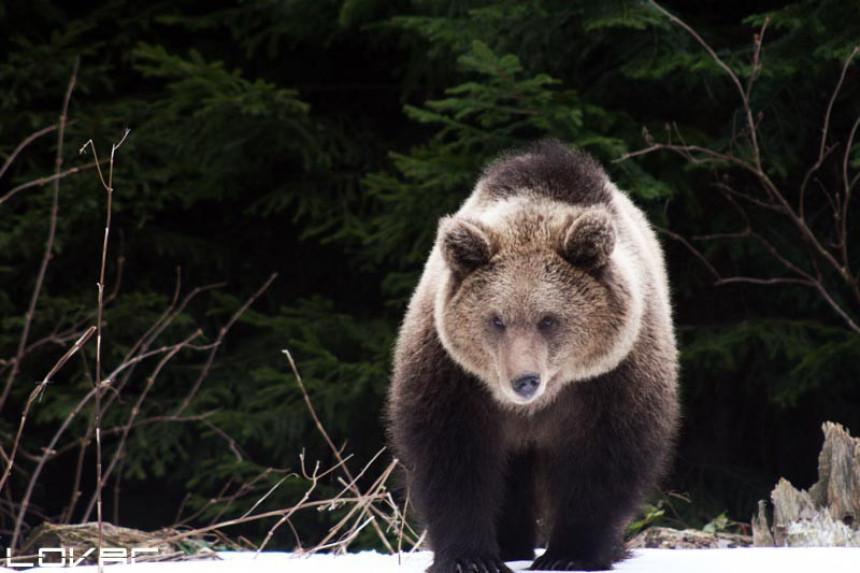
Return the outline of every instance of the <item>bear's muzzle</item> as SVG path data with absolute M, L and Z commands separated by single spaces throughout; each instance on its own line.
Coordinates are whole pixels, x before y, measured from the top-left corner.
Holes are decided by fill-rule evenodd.
M 527 373 L 520 376 L 513 381 L 512 384 L 514 391 L 520 396 L 524 398 L 531 398 L 537 391 L 540 385 L 540 376 L 535 373 Z

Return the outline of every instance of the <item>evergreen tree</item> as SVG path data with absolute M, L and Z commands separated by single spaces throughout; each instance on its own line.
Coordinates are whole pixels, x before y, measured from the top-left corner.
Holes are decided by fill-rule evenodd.
M 680 517 L 695 525 L 723 512 L 744 521 L 781 474 L 801 485 L 812 482 L 822 420 L 860 427 L 857 392 L 860 304 L 844 276 L 816 254 L 786 214 L 742 198 L 763 197 L 762 179 L 725 156 L 760 164 L 764 173 L 827 250 L 839 258 L 844 238 L 847 268 L 858 270 L 856 202 L 838 203 L 860 167 L 858 75 L 851 55 L 857 43 L 858 7 L 834 0 L 744 4 L 667 2 L 665 10 L 683 20 L 713 51 L 713 55 L 690 32 L 650 2 L 383 0 L 155 2 L 143 7 L 125 0 L 102 0 L 82 8 L 51 0 L 0 3 L 0 152 L 4 163 L 27 136 L 55 124 L 76 59 L 80 61 L 63 145 L 63 168 L 83 168 L 61 179 L 55 242 L 20 361 L 16 360 L 51 225 L 54 190 L 51 184 L 17 188 L 54 172 L 56 131 L 33 140 L 0 175 L 0 384 L 12 379 L 0 422 L 4 451 L 9 451 L 30 391 L 94 317 L 106 202 L 97 174 L 76 151 L 91 137 L 103 157 L 127 126 L 133 130 L 116 159 L 102 362 L 107 375 L 145 340 L 153 351 L 199 335 L 150 380 L 164 352 L 119 372 L 103 418 L 105 459 L 124 452 L 107 485 L 106 500 L 124 525 L 167 526 L 187 491 L 199 524 L 228 506 L 207 504 L 227 484 L 255 483 L 248 504 L 281 481 L 269 468 L 296 468 L 303 447 L 307 458 L 333 461 L 280 350 L 290 348 L 324 427 L 362 466 L 384 445 L 382 417 L 391 347 L 406 302 L 436 233 L 436 221 L 466 198 L 483 165 L 503 151 L 549 135 L 591 152 L 664 232 L 682 348 L 685 425 L 671 488 L 688 494 L 692 502 Z M 27 420 L 16 469 L 3 487 L 16 504 L 26 494 L 38 456 L 80 404 L 34 488 L 26 522 L 83 518 L 93 489 L 90 436 L 93 402 L 80 402 L 91 389 L 96 346 L 90 343 L 54 377 Z M 724 277 L 792 278 L 773 250 L 821 283 L 716 284 Z M 298 516 L 303 542 L 314 543 L 343 513 Z M 300 498 L 308 482 L 290 478 L 262 504 L 284 508 Z M 166 499 L 163 514 L 135 506 L 135 493 L 159 490 Z M 757 140 L 753 146 L 743 101 L 727 69 L 746 87 Z M 231 320 L 274 271 L 279 276 L 233 324 Z M 80 459 L 82 500 L 71 510 L 67 506 Z M 0 510 L 0 528 L 12 531 L 17 508 Z M 173 317 L 155 339 L 145 335 L 164 316 Z M 131 416 L 152 422 L 121 433 Z M 184 423 L 154 421 L 179 410 Z M 713 151 L 683 155 L 678 145 Z M 252 525 L 245 533 L 261 538 L 266 528 Z M 275 542 L 288 547 L 293 539 L 281 531 Z M 832 215 L 847 214 L 844 234 Z M 735 238 L 747 225 L 759 235 Z

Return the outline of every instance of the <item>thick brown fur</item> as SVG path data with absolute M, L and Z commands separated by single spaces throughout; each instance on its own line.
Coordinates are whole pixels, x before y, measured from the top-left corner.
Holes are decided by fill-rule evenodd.
M 676 392 L 677 360 L 663 257 L 645 217 L 609 181 L 595 160 L 551 140 L 491 163 L 460 212 L 440 222 L 439 237 L 409 307 L 397 343 L 388 412 L 390 440 L 406 467 L 410 497 L 427 527 L 435 556 L 431 573 L 509 571 L 502 561 L 534 558 L 538 518 L 547 525 L 548 548 L 532 568 L 550 570 L 603 570 L 624 557 L 623 531 L 647 492 L 654 486 L 668 463 L 678 420 Z M 534 394 L 523 395 L 516 384 L 525 377 L 540 381 Z

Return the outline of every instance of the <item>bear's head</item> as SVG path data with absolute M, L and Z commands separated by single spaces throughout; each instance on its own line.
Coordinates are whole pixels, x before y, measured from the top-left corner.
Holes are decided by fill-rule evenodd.
M 635 270 L 624 248 L 619 247 L 612 211 L 605 205 L 580 208 L 551 201 L 543 204 L 508 202 L 501 208 L 485 213 L 479 218 L 447 217 L 441 220 L 437 240 L 446 269 L 443 287 L 437 293 L 434 318 L 441 341 L 454 360 L 485 383 L 499 403 L 512 406 L 547 404 L 565 384 L 594 377 L 615 368 L 629 351 L 638 333 L 642 305 L 637 295 Z

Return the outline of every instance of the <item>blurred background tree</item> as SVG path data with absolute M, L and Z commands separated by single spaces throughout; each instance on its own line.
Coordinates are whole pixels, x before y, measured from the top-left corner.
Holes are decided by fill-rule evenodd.
M 720 514 L 745 522 L 781 475 L 802 486 L 814 482 L 821 421 L 834 420 L 860 432 L 860 333 L 860 302 L 850 288 L 860 265 L 857 203 L 849 200 L 860 162 L 855 123 L 860 113 L 860 80 L 849 60 L 860 40 L 860 6 L 838 1 L 665 3 L 664 8 L 691 26 L 714 53 L 655 6 L 639 1 L 274 0 L 149 2 L 0 2 L 0 150 L 4 162 L 31 133 L 55 123 L 76 58 L 79 68 L 65 139 L 64 167 L 85 165 L 76 150 L 89 138 L 105 149 L 129 126 L 133 132 L 118 154 L 107 289 L 117 289 L 105 309 L 105 364 L 118 364 L 167 308 L 176 289 L 183 297 L 208 284 L 227 283 L 194 296 L 162 333 L 158 345 L 176 343 L 200 327 L 205 345 L 274 271 L 280 276 L 226 334 L 204 382 L 181 412 L 187 420 L 132 430 L 105 493 L 107 515 L 128 526 L 153 528 L 173 523 L 181 503 L 202 521 L 225 509 L 206 500 L 253 480 L 265 467 L 295 469 L 303 447 L 311 459 L 329 457 L 280 350 L 290 348 L 326 430 L 362 464 L 384 445 L 382 413 L 391 348 L 399 321 L 436 231 L 435 221 L 466 198 L 483 164 L 502 151 L 547 135 L 592 152 L 664 231 L 681 344 L 684 421 L 675 468 L 664 486 L 689 498 L 670 517 L 697 526 Z M 62 179 L 54 252 L 21 360 L 15 360 L 50 226 L 51 186 L 28 187 L 0 203 L 0 369 L 11 390 L 0 421 L 3 448 L 8 451 L 34 380 L 40 380 L 94 309 L 105 200 L 94 171 L 85 170 Z M 21 470 L 11 473 L 0 507 L 0 533 L 11 531 L 34 461 L 90 386 L 95 347 L 89 346 L 57 378 L 34 409 L 22 442 Z M 77 466 L 93 455 L 82 440 L 94 411 L 87 403 L 59 442 L 50 473 L 39 478 L 24 525 L 83 518 L 94 486 L 89 470 L 81 476 L 82 503 L 68 503 Z M 145 382 L 158 357 L 132 371 L 105 416 L 104 427 L 121 427 L 143 392 L 142 419 L 176 412 L 205 366 L 205 352 L 181 352 L 149 390 Z M 756 162 L 830 253 L 847 244 L 844 275 L 823 263 L 785 213 L 762 204 L 763 180 L 727 158 Z M 53 171 L 57 137 L 46 135 L 25 148 L 0 178 L 0 195 Z M 304 542 L 323 538 L 333 516 L 321 514 L 297 518 Z M 270 508 L 293 504 L 303 485 L 297 480 L 280 488 L 264 502 Z M 826 286 L 825 292 L 797 281 L 769 246 Z M 756 137 L 754 149 L 743 100 L 727 69 L 745 86 Z M 119 435 L 105 435 L 106 456 L 120 448 Z M 728 277 L 779 279 L 768 284 L 724 281 Z M 261 493 L 281 478 L 273 473 L 256 486 Z M 274 544 L 290 548 L 293 538 L 280 532 Z

